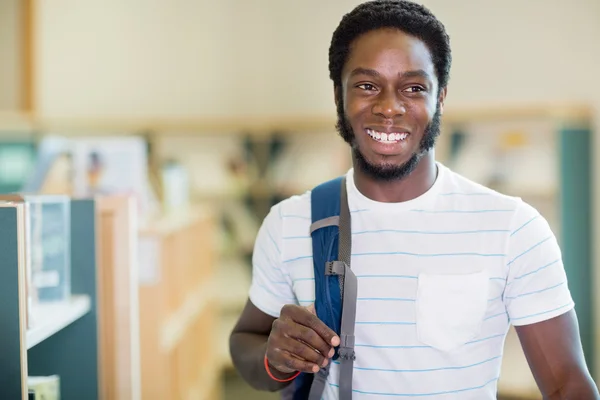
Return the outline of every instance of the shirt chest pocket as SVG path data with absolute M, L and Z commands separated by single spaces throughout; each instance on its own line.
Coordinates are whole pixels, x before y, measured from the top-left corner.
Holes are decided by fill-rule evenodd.
M 489 281 L 487 270 L 482 272 L 463 274 L 455 274 L 423 273 L 419 275 L 416 305 L 416 317 L 418 338 L 423 343 L 443 351 L 453 351 L 479 335 L 488 303 Z

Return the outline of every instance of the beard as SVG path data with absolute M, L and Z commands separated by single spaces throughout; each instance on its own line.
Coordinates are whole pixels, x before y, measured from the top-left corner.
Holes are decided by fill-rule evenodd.
M 380 182 L 389 182 L 403 179 L 412 173 L 415 169 L 424 155 L 430 150 L 434 148 L 436 141 L 440 134 L 441 116 L 440 103 L 438 101 L 434 115 L 431 121 L 425 129 L 424 133 L 419 145 L 419 149 L 413 153 L 409 160 L 399 165 L 391 163 L 376 164 L 369 162 L 360 150 L 356 141 L 355 134 L 344 111 L 343 103 L 340 99 L 337 104 L 337 119 L 336 128 L 341 136 L 351 147 L 353 160 L 355 161 L 355 166 L 368 176 L 373 179 Z

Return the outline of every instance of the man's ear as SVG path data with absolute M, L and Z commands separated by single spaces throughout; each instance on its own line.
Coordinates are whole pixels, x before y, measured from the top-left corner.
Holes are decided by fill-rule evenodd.
M 439 91 L 439 95 L 438 100 L 440 111 L 440 115 L 443 115 L 444 108 L 444 104 L 447 93 L 447 87 L 445 87 Z
M 334 86 L 334 92 L 333 90 L 334 97 L 334 101 L 336 106 L 336 110 L 339 106 L 341 92 L 341 88 L 338 86 Z

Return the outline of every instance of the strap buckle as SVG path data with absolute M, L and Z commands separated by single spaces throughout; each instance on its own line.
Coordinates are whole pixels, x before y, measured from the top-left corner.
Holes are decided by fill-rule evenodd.
M 354 347 L 355 347 L 355 336 L 353 335 L 342 334 L 340 337 L 340 345 L 338 351 L 338 357 L 343 360 L 350 360 L 354 361 L 356 358 Z
M 346 267 L 346 263 L 342 261 L 328 261 L 330 262 L 326 262 L 325 275 L 338 275 L 343 276 L 345 273 Z

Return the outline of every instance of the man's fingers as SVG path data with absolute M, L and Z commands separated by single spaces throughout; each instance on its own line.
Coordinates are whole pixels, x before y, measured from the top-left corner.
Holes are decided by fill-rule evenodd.
M 334 332 L 314 314 L 310 312 L 307 308 L 301 307 L 295 307 L 289 310 L 289 315 L 293 321 L 312 329 L 317 333 L 329 344 L 335 347 L 340 344 L 340 339 Z
M 297 340 L 293 338 L 285 338 L 280 347 L 281 349 L 286 351 L 297 358 L 314 364 L 320 367 L 327 365 L 327 358 L 323 356 L 309 344 L 306 343 L 300 340 Z
M 279 349 L 276 351 L 277 355 L 276 357 L 268 357 L 269 363 L 277 369 L 281 371 L 297 371 L 309 373 L 315 373 L 319 371 L 320 367 L 316 364 L 301 358 L 283 349 Z
M 314 305 L 305 308 L 295 305 L 287 305 L 282 308 L 280 317 L 274 320 L 268 342 L 266 355 L 269 362 L 279 371 L 285 373 L 292 371 L 298 371 L 310 373 L 316 373 L 321 368 L 326 366 L 334 353 L 334 347 L 340 344 L 339 337 L 324 323 L 316 315 Z
M 316 360 L 309 360 L 316 362 L 321 366 L 331 354 L 333 349 L 331 345 L 327 344 L 323 338 L 313 330 L 302 325 L 296 325 L 297 328 L 288 334 L 289 337 L 296 339 L 305 343 L 311 347 L 312 352 L 320 358 Z
M 282 354 L 284 358 L 284 367 L 292 369 L 295 371 L 305 372 L 313 374 L 316 374 L 320 369 L 318 365 L 309 361 L 304 360 L 300 358 L 296 357 L 292 354 L 282 349 Z

